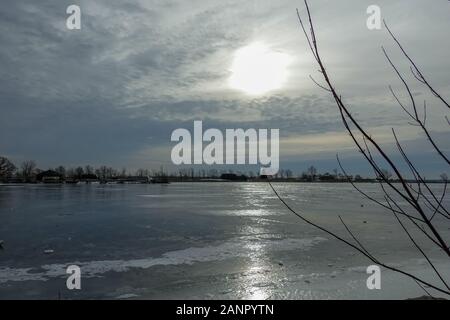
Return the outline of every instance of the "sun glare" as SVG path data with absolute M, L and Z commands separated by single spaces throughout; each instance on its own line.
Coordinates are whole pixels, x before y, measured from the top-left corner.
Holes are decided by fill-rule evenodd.
M 243 91 L 248 94 L 257 95 L 281 88 L 287 78 L 287 68 L 290 59 L 288 55 L 284 53 L 272 50 L 262 43 L 258 42 L 244 47 L 236 51 L 231 68 L 232 74 L 228 82 L 232 88 Z

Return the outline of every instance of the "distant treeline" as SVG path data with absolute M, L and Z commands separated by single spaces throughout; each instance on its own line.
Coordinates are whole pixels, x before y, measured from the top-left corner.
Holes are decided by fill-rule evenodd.
M 126 168 L 118 169 L 107 166 L 101 166 L 96 168 L 90 165 L 67 168 L 63 165 L 45 170 L 38 168 L 35 161 L 30 160 L 22 162 L 19 167 L 5 157 L 0 156 L 0 182 L 6 183 L 10 182 L 15 183 L 32 183 L 44 181 L 102 181 L 127 180 L 145 181 L 140 178 L 163 177 L 171 181 L 205 181 L 218 180 L 251 181 L 265 180 L 267 177 L 259 176 L 259 174 L 252 171 L 245 172 L 229 170 L 183 168 L 181 168 L 175 172 L 167 172 L 162 166 L 159 170 L 151 169 L 140 169 L 133 171 L 127 170 Z M 331 172 L 319 173 L 315 166 L 310 166 L 305 171 L 295 174 L 289 169 L 280 169 L 277 175 L 269 177 L 272 180 L 280 181 L 303 182 L 375 182 L 378 178 L 364 177 L 360 175 L 344 175 L 335 169 Z M 447 179 L 446 175 L 442 173 L 441 180 L 431 181 L 432 182 L 439 182 Z M 384 174 L 388 177 L 392 176 L 391 172 L 385 171 Z

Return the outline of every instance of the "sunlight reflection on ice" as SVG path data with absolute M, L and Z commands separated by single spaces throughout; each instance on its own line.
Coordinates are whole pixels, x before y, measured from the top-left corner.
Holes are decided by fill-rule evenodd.
M 271 295 L 270 290 L 271 283 L 269 277 L 271 268 L 268 262 L 268 258 L 266 246 L 263 242 L 250 240 L 245 242 L 244 247 L 249 251 L 249 264 L 247 270 L 248 278 L 247 276 L 248 281 L 246 291 L 247 299 L 262 300 L 268 299 Z M 268 232 L 265 227 L 250 225 L 246 225 L 242 231 L 247 234 L 254 235 L 264 234 Z

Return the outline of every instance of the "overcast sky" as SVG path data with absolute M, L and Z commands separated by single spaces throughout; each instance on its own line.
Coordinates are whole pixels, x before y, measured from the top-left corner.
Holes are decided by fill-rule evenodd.
M 281 146 L 281 167 L 302 171 L 311 163 L 323 170 L 330 170 L 337 167 L 335 156 L 339 152 L 350 172 L 365 171 L 363 162 L 345 133 L 336 108 L 326 93 L 311 82 L 309 75 L 321 79 L 299 27 L 295 11 L 297 7 L 304 13 L 303 1 L 228 1 L 224 0 L 130 1 L 103 0 L 87 1 L 8 1 L 2 1 L 0 9 L 0 154 L 18 163 L 26 159 L 34 159 L 42 169 L 58 165 L 108 165 L 133 168 L 158 168 L 161 164 L 170 168 L 171 134 L 175 128 L 192 129 L 194 120 L 203 120 L 205 128 L 280 128 Z M 429 175 L 436 175 L 446 169 L 425 143 L 419 131 L 409 126 L 405 117 L 390 95 L 387 86 L 393 85 L 402 97 L 406 97 L 399 82 L 379 48 L 384 45 L 410 82 L 418 102 L 427 99 L 429 107 L 429 126 L 444 150 L 450 151 L 449 131 L 443 116 L 450 113 L 411 77 L 407 65 L 385 30 L 367 30 L 367 7 L 372 4 L 380 5 L 382 16 L 437 89 L 446 97 L 450 97 L 450 2 L 446 0 L 363 1 L 359 0 L 313 0 L 310 4 L 323 59 L 336 86 L 353 112 L 392 153 L 390 127 L 397 127 L 408 151 Z M 290 56 L 286 81 L 281 88 L 259 95 L 250 95 L 229 86 L 230 70 L 236 50 L 256 42 L 263 43 L 272 50 Z M 81 30 L 67 30 L 66 25 L 66 7 L 71 4 L 78 4 L 82 10 Z

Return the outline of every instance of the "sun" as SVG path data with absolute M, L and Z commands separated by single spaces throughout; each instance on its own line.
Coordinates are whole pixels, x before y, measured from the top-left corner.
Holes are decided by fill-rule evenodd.
M 271 49 L 263 43 L 259 42 L 255 42 L 247 46 L 238 49 L 235 53 L 231 68 L 232 73 L 229 79 L 229 84 L 232 88 L 243 91 L 248 94 L 255 95 L 259 95 L 281 88 L 286 81 L 287 77 L 287 67 L 290 61 L 289 55 Z

